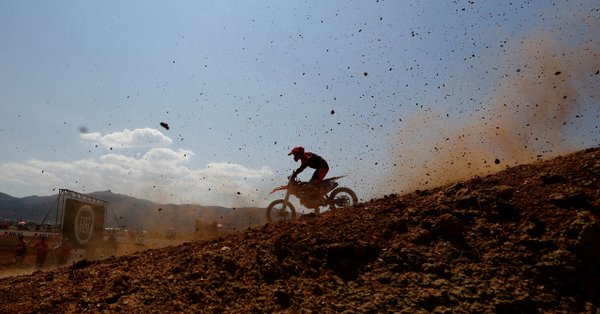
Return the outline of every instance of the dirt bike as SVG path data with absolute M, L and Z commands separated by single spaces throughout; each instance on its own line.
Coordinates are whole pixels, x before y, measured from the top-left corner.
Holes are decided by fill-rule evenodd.
M 358 199 L 355 193 L 350 189 L 346 187 L 338 187 L 337 180 L 346 176 L 339 176 L 325 179 L 316 186 L 307 182 L 298 181 L 293 174 L 289 179 L 288 184 L 274 188 L 270 195 L 277 191 L 286 190 L 285 197 L 274 201 L 269 204 L 266 211 L 267 218 L 269 222 L 296 219 L 296 210 L 289 200 L 290 195 L 296 196 L 304 207 L 314 210 L 315 214 L 320 214 L 320 207 L 328 206 L 331 209 L 336 209 L 349 207 L 358 203 Z

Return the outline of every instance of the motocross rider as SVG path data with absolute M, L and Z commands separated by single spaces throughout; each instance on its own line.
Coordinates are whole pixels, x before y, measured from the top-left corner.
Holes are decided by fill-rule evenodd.
M 324 178 L 328 171 L 329 171 L 329 167 L 327 163 L 323 158 L 316 154 L 311 152 L 306 152 L 303 147 L 299 146 L 293 149 L 288 155 L 293 155 L 296 162 L 299 160 L 301 161 L 301 165 L 298 169 L 293 172 L 292 177 L 294 178 L 306 168 L 308 167 L 316 169 L 306 187 L 316 198 L 321 196 L 319 192 L 318 185 Z

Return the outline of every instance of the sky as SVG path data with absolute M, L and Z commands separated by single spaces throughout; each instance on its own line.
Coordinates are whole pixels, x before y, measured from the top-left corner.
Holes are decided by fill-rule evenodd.
M 0 192 L 17 197 L 53 195 L 63 188 L 81 192 L 109 191 L 163 203 L 235 206 L 264 206 L 281 195 L 268 195 L 274 187 L 287 183 L 286 177 L 299 165 L 286 153 L 300 145 L 324 157 L 330 164 L 329 176 L 346 175 L 339 184 L 353 188 L 361 200 L 438 185 L 598 145 L 600 136 L 600 3 L 594 0 L 572 1 L 336 1 L 14 1 L 0 1 L 0 153 Z M 310 168 L 298 177 L 307 181 L 311 174 Z

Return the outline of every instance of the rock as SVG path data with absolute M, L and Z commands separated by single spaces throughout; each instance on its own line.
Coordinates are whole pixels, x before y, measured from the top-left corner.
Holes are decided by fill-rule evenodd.
M 432 230 L 434 234 L 444 237 L 453 238 L 462 238 L 464 233 L 464 227 L 460 219 L 455 216 L 451 214 L 443 214 L 433 226 Z
M 577 266 L 578 262 L 574 254 L 564 249 L 558 249 L 542 256 L 539 262 L 535 265 L 534 269 L 537 274 L 537 281 L 541 284 L 549 286 L 555 286 L 565 293 L 573 290 L 573 287 L 577 284 L 577 280 L 575 270 Z
M 540 179 L 543 183 L 548 185 L 553 184 L 563 183 L 567 181 L 567 179 L 563 176 L 556 174 L 549 174 L 547 173 L 540 176 Z
M 446 189 L 446 190 L 444 193 L 445 196 L 452 196 L 456 194 L 457 192 L 465 187 L 464 183 L 460 182 L 458 182 Z
M 406 222 L 401 220 L 396 219 L 391 221 L 386 224 L 386 229 L 394 233 L 397 233 L 402 234 L 407 232 L 408 230 L 408 226 Z
M 412 242 L 416 244 L 426 245 L 426 244 L 430 243 L 433 237 L 433 236 L 430 230 L 424 229 L 421 228 L 412 234 L 411 241 Z
M 282 308 L 287 308 L 291 305 L 291 301 L 292 299 L 290 295 L 287 291 L 279 289 L 274 291 L 274 299 L 275 303 L 279 304 Z
M 576 244 L 577 256 L 585 263 L 600 268 L 600 223 L 589 223 L 582 229 Z
M 290 251 L 287 244 L 291 243 L 291 239 L 288 234 L 284 234 L 276 239 L 274 243 L 274 253 L 276 257 L 280 260 L 284 259 L 285 257 L 289 255 Z
M 573 208 L 586 208 L 590 207 L 590 203 L 586 194 L 582 192 L 572 192 L 568 194 L 560 193 L 554 193 L 549 196 L 551 203 L 556 206 L 560 208 L 566 209 Z
M 228 258 L 224 260 L 223 265 L 224 270 L 228 272 L 231 276 L 234 276 L 238 270 L 239 268 L 238 264 L 237 263 L 234 259 Z
M 519 208 L 511 203 L 500 200 L 498 200 L 495 205 L 496 216 L 498 220 L 505 221 L 507 220 L 511 221 L 515 221 L 519 219 L 520 217 L 519 212 Z
M 393 276 L 392 272 L 388 271 L 386 271 L 376 276 L 375 279 L 376 280 L 380 283 L 383 284 L 388 284 L 392 282 L 392 276 Z
M 511 186 L 505 185 L 497 185 L 499 186 L 495 186 L 491 189 L 490 193 L 495 195 L 500 198 L 504 199 L 511 198 L 514 194 L 516 192 L 516 188 Z
M 547 239 L 525 239 L 521 241 L 519 241 L 516 243 L 525 247 L 530 250 L 537 252 L 547 250 L 545 251 L 551 250 L 555 250 L 559 247 L 558 246 L 555 242 L 555 241 Z
M 536 217 L 532 217 L 531 219 L 530 217 L 530 222 L 524 230 L 528 235 L 534 238 L 538 238 L 542 236 L 546 231 L 547 228 L 545 223 L 537 218 Z
M 330 269 L 334 270 L 336 274 L 345 280 L 354 280 L 358 275 L 358 271 L 369 261 L 378 257 L 379 253 L 379 248 L 370 244 L 358 242 L 356 243 L 347 243 L 335 243 L 326 247 L 326 264 Z
M 270 263 L 266 263 L 261 267 L 260 272 L 262 278 L 266 283 L 271 284 L 281 277 L 281 270 L 275 265 Z
M 73 264 L 73 265 L 69 267 L 74 270 L 85 268 L 91 265 L 92 263 L 92 262 L 85 259 L 82 260 L 78 261 L 74 263 Z
M 470 194 L 462 197 L 456 200 L 457 204 L 462 207 L 467 208 L 471 208 L 477 206 L 479 203 L 479 198 L 480 198 L 479 194 L 475 193 Z

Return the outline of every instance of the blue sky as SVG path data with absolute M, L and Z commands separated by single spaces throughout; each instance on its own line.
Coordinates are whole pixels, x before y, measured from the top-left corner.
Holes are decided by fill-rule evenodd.
M 106 190 L 161 202 L 232 206 L 263 206 L 277 196 L 267 194 L 273 187 L 285 183 L 287 175 L 298 166 L 286 153 L 298 144 L 325 157 L 331 165 L 330 175 L 349 174 L 341 183 L 354 188 L 362 199 L 428 186 L 574 150 L 598 145 L 600 44 L 600 5 L 595 1 L 517 1 L 506 4 L 494 1 L 342 1 L 263 1 L 0 1 L 0 145 L 4 148 L 0 157 L 0 191 L 15 196 L 50 195 L 65 187 L 82 193 Z M 168 130 L 159 125 L 168 122 Z

